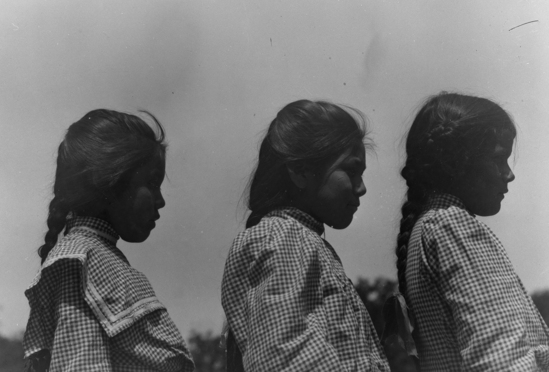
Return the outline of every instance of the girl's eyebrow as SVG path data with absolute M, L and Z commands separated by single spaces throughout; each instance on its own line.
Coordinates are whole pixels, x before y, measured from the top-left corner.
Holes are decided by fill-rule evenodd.
M 342 163 L 347 166 L 351 166 L 358 167 L 362 169 L 366 169 L 365 161 L 364 163 L 362 160 L 362 159 L 356 156 L 351 156 L 347 158 L 342 162 Z
M 501 146 L 497 145 L 495 149 L 493 154 L 496 156 L 502 156 L 506 155 L 509 156 L 512 154 L 513 150 L 512 148 L 508 148 Z

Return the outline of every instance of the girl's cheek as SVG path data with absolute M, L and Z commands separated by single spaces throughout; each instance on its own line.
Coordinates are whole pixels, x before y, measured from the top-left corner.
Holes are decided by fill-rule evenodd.
M 144 210 L 149 209 L 152 204 L 154 199 L 152 193 L 145 187 L 141 187 L 137 192 L 135 196 L 134 203 L 134 208 L 137 210 Z
M 491 176 L 500 177 L 501 175 L 501 170 L 498 164 L 494 162 L 491 162 L 485 169 L 485 176 Z

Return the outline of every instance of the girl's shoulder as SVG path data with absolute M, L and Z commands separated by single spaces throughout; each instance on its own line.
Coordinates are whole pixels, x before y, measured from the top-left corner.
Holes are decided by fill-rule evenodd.
M 425 224 L 434 225 L 457 224 L 476 222 L 478 222 L 474 215 L 472 215 L 466 210 L 457 206 L 450 206 L 443 208 L 429 209 L 423 213 L 419 220 Z
M 92 252 L 96 253 L 109 252 L 109 243 L 102 238 L 90 232 L 82 231 L 71 231 L 66 236 L 62 237 L 49 254 L 43 266 L 46 267 L 61 259 L 68 259 L 72 258 L 77 259 L 83 262 L 88 259 L 88 255 Z
M 316 240 L 321 241 L 320 235 L 324 230 L 323 225 L 307 214 L 295 208 L 281 208 L 268 213 L 258 224 L 245 230 L 238 235 L 237 240 L 243 240 L 252 242 L 259 241 L 279 240 L 298 239 Z
M 323 230 L 323 225 L 315 220 L 310 216 L 294 208 L 284 208 L 272 211 L 262 218 L 258 224 L 239 233 L 233 243 L 232 251 L 237 250 L 257 251 L 265 249 L 282 249 L 287 248 L 296 249 L 305 249 L 308 247 L 323 243 L 320 235 Z
M 82 267 L 87 267 L 92 251 L 94 256 L 104 257 L 109 250 L 108 245 L 90 234 L 73 233 L 71 232 L 59 240 L 53 249 L 49 253 L 45 261 L 41 266 L 31 285 L 28 287 L 27 291 L 38 285 L 45 275 L 52 273 L 58 273 L 63 271 L 63 267 L 75 268 L 75 261 Z M 51 274 L 56 277 L 58 274 Z M 46 280 L 51 281 L 51 279 Z
M 461 241 L 480 241 L 501 246 L 497 238 L 485 224 L 480 221 L 472 214 L 460 203 L 447 203 L 443 205 L 432 205 L 426 209 L 414 227 L 414 233 L 418 233 L 422 236 L 422 240 L 429 246 L 431 242 L 440 241 L 450 242 Z
M 60 240 L 51 252 L 31 285 L 25 293 L 29 297 L 43 296 L 42 292 L 51 288 L 52 280 L 60 282 L 59 273 L 63 272 L 62 267 L 75 267 L 75 262 L 78 262 L 81 292 L 87 302 L 106 332 L 110 337 L 115 335 L 127 328 L 152 311 L 165 308 L 158 300 L 148 279 L 140 272 L 131 267 L 123 255 L 113 243 L 91 231 L 81 229 L 76 231 L 72 231 Z M 54 274 L 57 278 L 51 278 Z
M 90 252 L 111 252 L 125 261 L 127 261 L 123 254 L 116 248 L 116 243 L 120 237 L 108 222 L 96 217 L 82 216 L 72 216 L 66 221 L 65 234 L 57 243 L 49 253 L 43 266 L 46 267 L 61 259 L 68 258 L 74 258 L 82 261 L 86 260 Z
M 456 227 L 464 228 L 481 227 L 480 222 L 470 213 L 467 210 L 461 201 L 452 195 L 443 194 L 441 195 L 437 195 L 429 200 L 425 209 L 418 221 L 418 224 L 424 229 L 431 230 L 441 228 Z

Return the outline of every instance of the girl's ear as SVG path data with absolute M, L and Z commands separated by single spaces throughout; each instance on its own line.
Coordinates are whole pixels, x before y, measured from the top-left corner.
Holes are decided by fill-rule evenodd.
M 115 201 L 116 197 L 114 190 L 109 190 L 103 193 L 103 195 L 102 200 L 98 203 L 102 203 L 106 206 L 108 206 L 110 205 Z
M 463 161 L 452 161 L 446 162 L 441 164 L 442 169 L 449 175 L 454 179 L 458 179 L 462 177 L 465 173 L 465 169 L 464 164 L 468 164 L 468 160 L 467 158 Z
M 287 164 L 287 168 L 290 178 L 295 186 L 300 189 L 306 189 L 308 182 L 307 172 L 306 167 L 301 164 Z

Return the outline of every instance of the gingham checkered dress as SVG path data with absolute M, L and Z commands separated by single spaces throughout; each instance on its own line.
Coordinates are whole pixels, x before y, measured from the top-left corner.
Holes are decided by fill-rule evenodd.
M 351 281 L 346 277 L 340 260 L 333 248 L 320 236 L 324 230 L 323 225 L 308 215 L 295 208 L 284 208 L 269 213 L 259 224 L 240 233 L 234 241 L 226 263 L 222 286 L 222 303 L 230 329 L 233 333 L 243 357 L 244 370 L 252 371 L 389 371 L 388 364 L 367 311 L 357 294 Z
M 409 244 L 406 274 L 408 298 L 415 316 L 417 330 L 416 339 L 422 372 L 433 371 L 545 371 L 549 369 L 549 330 L 515 272 L 503 246 L 487 226 L 468 213 L 461 201 L 454 196 L 439 194 L 431 199 L 425 212 L 415 225 Z
M 194 367 L 190 354 L 179 332 L 170 318 L 164 306 L 158 301 L 150 284 L 144 275 L 131 267 L 122 252 L 116 248 L 117 235 L 110 225 L 100 219 L 85 217 L 77 217 L 68 221 L 67 228 L 69 233 L 60 240 L 50 253 L 30 287 L 25 291 L 31 310 L 24 340 L 25 358 L 30 357 L 41 350 L 49 350 L 51 355 L 50 372 L 61 371 L 192 371 Z

